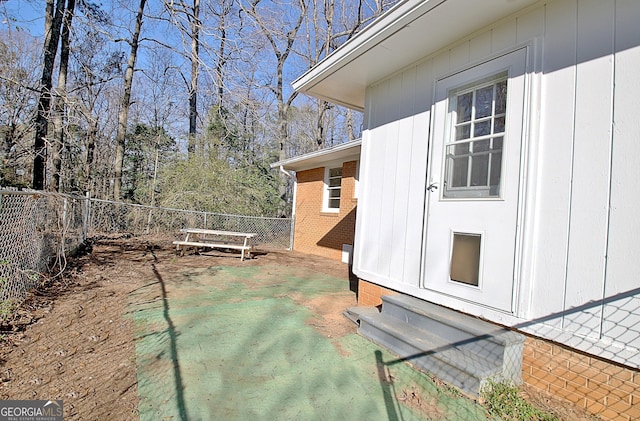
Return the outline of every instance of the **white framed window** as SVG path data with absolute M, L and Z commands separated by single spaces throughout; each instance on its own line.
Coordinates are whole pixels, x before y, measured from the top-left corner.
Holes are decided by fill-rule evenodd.
M 328 212 L 339 212 L 340 206 L 341 187 L 342 177 L 342 166 L 337 167 L 325 167 L 325 184 L 323 206 L 323 211 Z
M 496 198 L 501 196 L 502 169 L 503 165 L 502 159 L 504 143 L 507 111 L 507 72 L 503 72 L 450 92 L 449 101 L 449 133 L 445 148 L 445 165 L 443 198 Z

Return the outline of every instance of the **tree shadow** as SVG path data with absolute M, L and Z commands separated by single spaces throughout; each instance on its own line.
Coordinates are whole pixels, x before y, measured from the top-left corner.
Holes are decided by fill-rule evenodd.
M 165 282 L 163 278 L 157 269 L 154 262 L 152 265 L 152 270 L 161 288 L 161 296 L 163 308 L 162 311 L 163 317 L 167 325 L 167 332 L 169 336 L 170 346 L 170 357 L 172 364 L 175 390 L 176 394 L 177 404 L 181 420 L 186 421 L 189 419 L 184 398 L 184 386 L 178 357 L 177 346 L 177 336 L 175 326 L 169 314 L 170 309 L 167 297 L 167 292 Z
M 411 362 L 420 358 L 453 349 L 463 348 L 467 345 L 491 338 L 494 334 L 498 334 L 507 331 L 520 331 L 532 326 L 557 320 L 571 314 L 579 314 L 592 309 L 602 308 L 606 305 L 612 305 L 617 301 L 621 307 L 613 307 L 626 314 L 630 312 L 626 307 L 629 298 L 636 298 L 640 293 L 640 287 L 597 300 L 593 300 L 579 306 L 573 307 L 567 310 L 553 313 L 509 327 L 497 325 L 494 331 L 462 340 L 453 342 L 446 345 L 399 357 L 388 361 L 384 361 L 380 350 L 373 351 L 378 373 L 378 377 L 390 421 L 397 421 L 398 417 L 386 368 L 400 363 Z M 611 361 L 612 364 L 635 370 L 639 370 L 630 364 L 623 364 Z M 562 345 L 561 341 L 555 341 L 551 339 L 545 339 L 552 343 Z M 640 330 L 634 333 L 640 338 Z M 595 341 L 584 339 L 590 343 Z M 577 353 L 585 353 L 576 349 Z M 601 357 L 594 357 L 600 359 L 605 359 Z M 559 337 L 563 335 L 559 332 Z M 634 311 L 639 310 L 635 307 Z

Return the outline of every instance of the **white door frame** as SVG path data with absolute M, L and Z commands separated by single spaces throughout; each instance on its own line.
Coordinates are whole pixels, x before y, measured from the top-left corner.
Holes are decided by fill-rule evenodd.
M 515 313 L 518 294 L 522 229 L 521 225 L 524 200 L 524 176 L 528 117 L 528 80 L 530 69 L 530 46 L 525 46 L 437 79 L 435 83 L 429 146 L 428 185 L 435 185 L 439 189 L 427 191 L 421 275 L 421 287 L 454 298 L 509 313 Z M 496 198 L 463 200 L 443 198 L 443 185 L 445 167 L 443 155 L 445 140 L 449 134 L 449 91 L 506 70 L 509 74 L 509 114 L 518 113 L 515 130 L 513 120 L 508 131 L 509 138 L 518 137 L 517 151 L 513 150 L 515 143 L 506 139 L 502 162 L 503 174 L 501 185 L 504 193 Z M 494 202 L 493 206 L 500 209 L 499 202 L 509 201 L 511 208 L 506 210 L 510 222 L 500 221 L 509 225 L 505 238 L 511 238 L 509 259 L 490 259 L 493 266 L 510 266 L 502 272 L 509 273 L 510 285 L 501 285 L 505 278 L 497 285 L 482 279 L 484 273 L 490 273 L 490 278 L 498 279 L 491 270 L 484 267 L 489 253 L 496 254 L 497 250 L 486 250 L 485 243 L 489 239 L 495 242 L 496 232 L 490 232 L 477 224 L 465 220 L 462 215 L 472 210 L 474 201 L 479 204 Z M 466 285 L 451 280 L 449 276 L 453 231 L 483 236 L 479 269 L 479 286 Z M 443 216 L 432 213 L 442 203 L 448 202 L 444 209 L 462 209 L 463 214 L 452 217 L 458 220 L 446 229 L 448 239 L 443 227 L 438 227 L 436 223 Z M 505 175 L 508 179 L 508 186 L 504 181 Z M 519 103 L 513 103 L 514 95 Z M 509 290 L 500 290 L 500 285 Z M 433 237 L 439 231 L 438 238 Z M 443 88 L 446 92 L 443 98 Z

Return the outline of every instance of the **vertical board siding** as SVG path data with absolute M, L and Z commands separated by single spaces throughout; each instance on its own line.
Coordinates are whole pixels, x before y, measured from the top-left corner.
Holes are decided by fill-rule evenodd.
M 362 180 L 367 180 L 361 184 L 361 196 L 359 200 L 358 218 L 355 243 L 358 250 L 357 255 L 358 259 L 355 263 L 358 268 L 373 273 L 377 272 L 377 262 L 379 251 L 379 233 L 378 228 L 381 220 L 380 207 L 382 199 L 380 187 L 384 179 L 384 168 L 380 167 L 384 160 L 384 138 L 380 136 L 378 127 L 383 120 L 383 106 L 385 102 L 380 100 L 388 95 L 388 84 L 383 83 L 368 89 L 367 93 L 369 97 L 367 101 L 370 106 L 367 111 L 368 128 L 363 135 L 362 151 L 363 157 L 360 168 Z
M 640 197 L 639 167 L 640 149 L 640 119 L 638 115 L 640 108 L 640 79 L 639 75 L 640 63 L 640 9 L 637 0 L 618 0 L 616 4 L 615 59 L 614 130 L 612 152 L 612 166 L 608 255 L 606 274 L 605 297 L 620 297 L 605 304 L 605 319 L 603 330 L 605 338 L 619 343 L 628 344 L 636 348 L 640 348 L 640 253 L 640 219 L 638 215 L 638 201 Z
M 570 188 L 574 111 L 575 83 L 575 40 L 577 28 L 576 10 L 577 0 L 551 2 L 546 6 L 545 33 L 543 52 L 543 79 L 542 84 L 540 142 L 538 161 L 538 185 L 536 210 L 537 218 L 537 243 L 533 245 L 534 260 L 533 279 L 530 314 L 533 318 L 562 313 L 564 308 L 565 272 L 566 266 L 570 200 Z M 524 18 L 518 20 L 518 30 L 525 29 L 527 25 Z M 560 327 L 561 319 L 557 318 L 546 322 Z
M 497 53 L 536 39 L 540 41 L 540 73 L 533 75 L 540 90 L 532 102 L 540 106 L 527 115 L 533 125 L 531 174 L 535 179 L 526 183 L 536 189 L 525 193 L 536 200 L 528 203 L 535 216 L 527 219 L 536 242 L 524 245 L 528 267 L 523 270 L 529 290 L 521 298 L 530 320 L 542 319 L 544 324 L 577 338 L 589 337 L 640 349 L 640 263 L 638 200 L 640 196 L 640 119 L 638 115 L 640 108 L 640 6 L 637 0 L 557 0 L 546 3 L 487 29 L 369 88 L 367 92 L 367 128 L 363 142 L 363 190 L 360 201 L 356 242 L 358 249 L 357 268 L 377 278 L 368 280 L 402 291 L 404 286 L 419 286 L 423 243 L 428 160 L 441 158 L 428 156 L 433 88 L 437 79 Z M 594 303 L 592 308 L 573 313 L 572 308 Z M 483 316 L 501 321 L 501 315 L 487 311 Z M 582 350 L 589 352 L 589 341 L 581 341 Z M 531 328 L 549 337 L 551 330 Z M 608 301 L 617 294 L 625 295 L 612 302 Z M 428 295 L 428 299 L 438 300 L 438 296 Z
M 448 53 L 449 58 L 449 62 L 448 71 L 455 69 L 459 69 L 464 67 L 465 65 L 469 63 L 470 56 L 469 47 L 470 43 L 467 41 L 456 46 L 451 49 Z
M 545 6 L 535 9 L 523 15 L 518 16 L 516 19 L 516 43 L 526 43 L 539 36 L 544 36 L 545 30 L 545 20 L 550 15 Z
M 381 251 L 378 256 L 378 261 L 377 272 L 387 277 L 391 274 L 391 256 L 393 249 L 398 246 L 393 241 L 394 206 L 396 190 L 397 170 L 398 137 L 399 131 L 399 122 L 395 122 L 386 124 L 386 140 L 384 140 L 384 158 L 381 162 L 384 169 L 384 178 L 382 184 L 378 186 L 382 192 L 382 200 L 380 204 L 380 212 L 381 216 L 378 228 L 380 232 L 380 239 Z
M 469 62 L 475 62 L 479 61 L 489 56 L 492 52 L 492 31 L 487 31 L 471 39 L 469 43 Z
M 397 168 L 398 139 L 400 122 L 399 123 L 398 97 L 401 93 L 401 80 L 394 78 L 387 81 L 388 89 L 383 108 L 384 128 L 385 133 L 380 145 L 384 150 L 384 159 L 379 161 L 384 169 L 384 179 L 378 187 L 382 193 L 382 199 L 380 203 L 380 220 L 377 229 L 380 233 L 379 243 L 381 247 L 378 255 L 376 272 L 388 277 L 390 273 L 390 264 L 392 251 L 394 246 L 393 237 L 394 206 L 396 190 L 395 186 L 398 175 Z
M 491 44 L 492 52 L 498 52 L 511 47 L 517 43 L 517 20 L 514 19 L 496 27 L 491 30 Z
M 392 242 L 396 246 L 391 249 L 390 270 L 395 267 L 397 271 L 396 278 L 404 283 L 404 261 L 408 228 L 407 213 L 411 183 L 411 161 L 413 138 L 413 118 L 408 116 L 412 116 L 414 112 L 415 91 L 416 83 L 416 68 L 410 68 L 401 75 L 400 101 L 398 108 L 400 119 L 399 123 L 398 146 L 396 157 L 397 178 L 393 214 L 394 218 L 392 222 L 393 227 Z
M 407 221 L 407 230 L 404 250 L 403 275 L 403 283 L 418 287 L 420 282 L 420 277 L 422 242 L 427 166 L 429 132 L 430 128 L 430 112 L 433 95 L 433 74 L 430 62 L 426 62 L 416 66 L 416 80 L 414 90 L 415 97 L 413 113 L 410 163 L 409 192 L 406 215 Z
M 577 4 L 577 52 L 575 113 L 570 222 L 566 282 L 565 316 L 563 329 L 596 339 L 600 339 L 602 310 L 599 302 L 603 296 L 609 193 L 611 134 L 613 95 L 613 63 L 614 3 L 597 0 L 583 0 Z M 572 313 L 571 309 L 592 302 L 593 306 L 577 313 Z

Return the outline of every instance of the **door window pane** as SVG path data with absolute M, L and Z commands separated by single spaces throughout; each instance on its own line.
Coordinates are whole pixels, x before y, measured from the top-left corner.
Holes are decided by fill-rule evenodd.
M 492 85 L 477 90 L 475 92 L 476 96 L 475 107 L 475 118 L 481 118 L 489 116 L 492 114 L 493 107 L 494 85 Z
M 507 89 L 507 80 L 496 83 L 496 97 L 495 114 L 502 114 L 506 113 Z
M 491 120 L 484 120 L 486 121 L 479 122 L 474 125 L 474 137 L 478 137 L 487 135 L 491 134 Z
M 494 195 L 498 195 L 499 193 L 501 167 L 502 161 L 501 163 L 502 154 L 501 152 L 491 153 L 491 159 L 490 182 L 490 186 L 494 193 Z
M 461 144 L 456 144 L 452 146 L 454 151 L 454 155 L 459 156 L 464 155 L 469 153 L 469 143 L 459 143 Z
M 476 85 L 453 94 L 450 99 L 454 108 L 450 111 L 457 114 L 453 119 L 453 133 L 445 149 L 445 176 L 443 196 L 447 198 L 470 198 L 499 197 L 500 191 L 504 135 L 506 120 L 506 103 L 507 85 L 506 74 L 502 73 L 489 82 L 485 79 Z
M 452 183 L 453 187 L 464 187 L 467 185 L 468 171 L 468 157 L 462 158 L 453 158 L 453 170 Z
M 472 110 L 472 102 L 473 94 L 474 93 L 471 92 L 458 96 L 457 101 L 457 123 L 467 122 L 471 120 Z
M 473 186 L 487 186 L 488 182 L 488 177 L 489 167 L 488 163 L 489 161 L 489 157 L 488 153 L 483 155 L 474 155 L 472 159 L 472 167 L 470 185 Z
M 473 149 L 474 153 L 484 152 L 489 151 L 490 147 L 490 140 L 480 140 L 482 141 L 477 141 L 473 143 Z
M 463 124 L 465 125 L 457 126 L 456 129 L 456 140 L 462 140 L 467 139 L 471 137 L 471 124 Z

